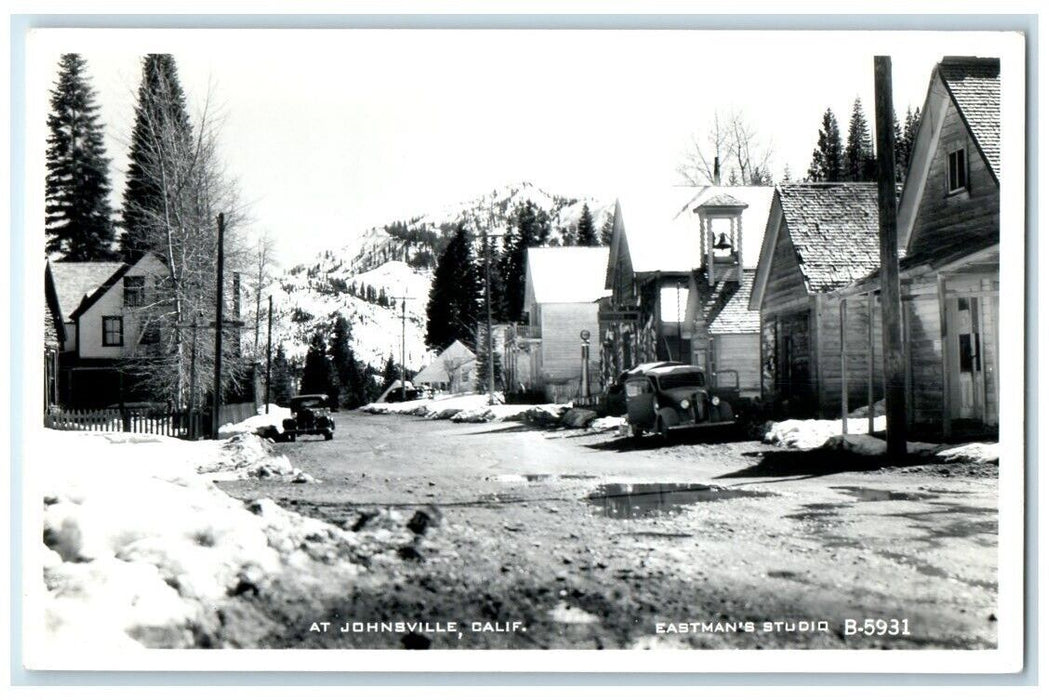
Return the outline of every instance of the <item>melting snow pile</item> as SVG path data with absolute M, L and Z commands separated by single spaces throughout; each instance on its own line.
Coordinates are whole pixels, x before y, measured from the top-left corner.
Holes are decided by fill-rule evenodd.
M 304 597 L 336 582 L 343 587 L 361 571 L 355 554 L 359 535 L 283 510 L 266 498 L 246 505 L 222 492 L 196 470 L 203 460 L 222 461 L 223 445 L 215 442 L 192 443 L 169 438 L 110 440 L 99 434 L 50 431 L 41 451 L 27 459 L 26 469 L 41 479 L 43 502 L 43 590 L 33 591 L 43 609 L 45 642 L 49 653 L 83 654 L 85 650 L 222 645 L 235 628 L 242 631 L 240 639 L 261 637 L 273 626 L 245 601 L 272 586 Z M 260 454 L 245 448 L 239 458 Z
M 608 416 L 599 418 L 591 422 L 588 429 L 595 432 L 608 431 L 621 431 L 626 425 L 626 419 L 622 416 Z
M 218 454 L 198 465 L 197 472 L 208 475 L 214 481 L 224 481 L 250 479 L 266 479 L 289 480 L 295 483 L 306 483 L 317 481 L 292 465 L 286 456 L 273 454 L 269 441 L 249 432 L 242 432 L 234 435 L 221 443 L 221 449 Z
M 286 418 L 292 417 L 289 409 L 270 403 L 268 414 L 265 407 L 260 407 L 257 415 L 235 424 L 225 424 L 219 428 L 219 437 L 226 437 L 246 433 L 255 433 L 264 428 L 273 427 L 279 433 L 283 432 L 282 421 Z
M 937 453 L 937 457 L 944 462 L 966 462 L 986 464 L 999 464 L 999 443 L 972 443 L 941 450 Z
M 831 437 L 842 435 L 842 423 L 840 419 L 830 420 L 792 420 L 768 423 L 763 441 L 770 444 L 801 449 L 814 449 L 824 446 Z M 868 430 L 868 418 L 849 418 L 848 423 L 848 431 L 850 435 L 866 434 Z M 874 431 L 883 431 L 886 427 L 885 416 L 874 418 Z
M 848 422 L 849 434 L 841 434 L 841 420 L 790 420 L 766 424 L 764 442 L 803 450 L 820 448 L 837 449 L 857 454 L 872 456 L 884 455 L 887 451 L 887 445 L 884 439 L 867 434 L 868 419 L 849 418 Z M 929 456 L 937 461 L 994 464 L 998 463 L 999 448 L 997 443 L 974 443 L 953 447 L 921 442 L 907 442 L 907 450 L 909 454 Z M 885 431 L 885 416 L 875 416 L 874 425 L 876 431 Z
M 388 414 L 413 415 L 427 418 L 460 422 L 477 423 L 525 420 L 531 410 L 540 409 L 555 412 L 562 407 L 553 404 L 533 405 L 516 405 L 503 403 L 503 395 L 497 391 L 495 395 L 496 404 L 490 406 L 488 394 L 454 394 L 431 399 L 420 399 L 411 401 L 390 403 L 374 403 L 363 406 L 360 410 L 375 414 Z

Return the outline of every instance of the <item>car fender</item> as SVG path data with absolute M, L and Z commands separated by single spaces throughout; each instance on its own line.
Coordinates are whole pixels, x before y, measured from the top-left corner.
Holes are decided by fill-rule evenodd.
M 712 414 L 715 410 L 717 415 L 711 415 L 711 420 L 720 422 L 735 421 L 735 413 L 730 403 L 722 399 L 717 407 L 712 407 Z
M 675 409 L 668 407 L 663 407 L 658 410 L 658 414 L 663 420 L 665 425 L 669 427 L 677 426 L 681 423 L 679 414 Z

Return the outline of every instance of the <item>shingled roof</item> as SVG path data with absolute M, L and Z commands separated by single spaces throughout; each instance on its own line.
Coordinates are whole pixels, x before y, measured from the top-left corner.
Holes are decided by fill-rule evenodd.
M 743 269 L 741 282 L 720 280 L 702 299 L 702 319 L 710 335 L 749 333 L 757 333 L 760 329 L 760 312 L 749 310 L 748 304 L 752 289 L 755 275 L 755 269 Z
M 998 58 L 945 57 L 938 66 L 942 78 L 980 149 L 986 158 L 996 178 L 1000 177 L 999 163 L 1000 159 L 1000 62 Z
M 71 322 L 73 313 L 77 310 L 84 298 L 91 295 L 128 267 L 121 262 L 53 262 L 49 264 L 57 298 L 59 314 L 63 322 Z
M 779 186 L 778 192 L 787 231 L 797 253 L 799 265 L 810 293 L 821 293 L 834 290 L 868 274 L 880 264 L 879 251 L 877 183 L 805 183 Z

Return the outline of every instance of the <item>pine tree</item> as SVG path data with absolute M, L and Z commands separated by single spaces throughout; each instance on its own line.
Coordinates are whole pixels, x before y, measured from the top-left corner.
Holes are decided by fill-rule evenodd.
M 88 83 L 85 60 L 77 54 L 64 54 L 61 59 L 59 76 L 51 95 L 46 156 L 45 211 L 46 253 L 59 255 L 66 261 L 100 261 L 115 259 L 115 233 L 109 200 L 110 186 L 108 175 L 109 160 L 105 154 L 102 125 L 99 120 L 95 94 Z
M 136 116 L 131 139 L 130 162 L 123 199 L 121 253 L 125 262 L 134 262 L 145 252 L 158 249 L 157 228 L 170 225 L 171 211 L 170 193 L 186 174 L 180 171 L 189 160 L 193 141 L 192 129 L 186 108 L 186 102 L 173 57 L 168 54 L 150 54 L 144 59 L 142 81 L 139 89 Z
M 454 236 L 439 257 L 432 281 L 427 305 L 426 344 L 431 350 L 442 350 L 457 339 L 472 347 L 480 314 L 480 300 L 482 296 L 482 281 L 465 225 L 460 222 Z
M 601 230 L 601 244 L 606 246 L 611 245 L 614 228 L 614 214 L 609 213 L 606 218 Z
M 898 143 L 897 156 L 902 174 L 901 180 L 905 178 L 909 167 L 917 135 L 917 131 L 920 120 L 920 110 L 916 108 L 913 112 L 909 107 L 903 125 L 901 137 Z
M 846 181 L 861 182 L 872 181 L 876 179 L 876 165 L 870 131 L 863 110 L 861 100 L 857 97 L 854 102 L 844 156 L 844 177 Z
M 507 320 L 514 322 L 522 320 L 524 312 L 524 295 L 527 248 L 543 246 L 548 240 L 550 232 L 550 223 L 547 213 L 529 200 L 518 206 L 513 217 L 513 223 L 504 240 L 504 255 L 500 263 L 500 270 L 506 285 L 506 302 Z
M 840 133 L 837 121 L 832 111 L 828 108 L 824 114 L 816 148 L 813 152 L 813 158 L 808 173 L 808 180 L 818 182 L 838 182 L 842 180 L 843 157 Z
M 588 204 L 584 204 L 577 228 L 576 244 L 580 246 L 596 246 L 598 242 L 597 234 Z
M 793 182 L 793 178 L 789 163 L 784 166 L 783 174 L 781 179 L 781 183 L 788 184 Z
M 396 381 L 400 381 L 400 373 L 392 354 L 387 357 L 387 359 L 382 372 L 382 383 L 384 387 L 389 387 Z
M 329 346 L 333 371 L 336 378 L 339 390 L 338 401 L 339 405 L 348 408 L 355 408 L 363 403 L 363 389 L 360 384 L 359 371 L 354 353 L 351 346 L 352 335 L 350 325 L 346 318 L 340 314 L 335 321 Z
M 287 406 L 293 393 L 293 384 L 292 369 L 282 346 L 278 346 L 272 360 L 270 372 L 270 402 L 280 406 Z
M 323 332 L 317 331 L 313 336 L 306 354 L 300 388 L 301 394 L 310 394 L 323 393 L 333 397 L 334 375 L 332 364 L 327 354 L 327 346 Z

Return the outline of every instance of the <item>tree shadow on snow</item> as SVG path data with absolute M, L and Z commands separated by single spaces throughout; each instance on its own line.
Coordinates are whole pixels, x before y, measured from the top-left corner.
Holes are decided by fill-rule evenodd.
M 753 466 L 719 475 L 717 479 L 764 477 L 806 479 L 842 473 L 872 471 L 888 466 L 900 466 L 881 456 L 866 456 L 839 450 L 823 449 L 812 450 L 774 450 L 742 453 L 744 457 L 756 457 L 760 460 Z

